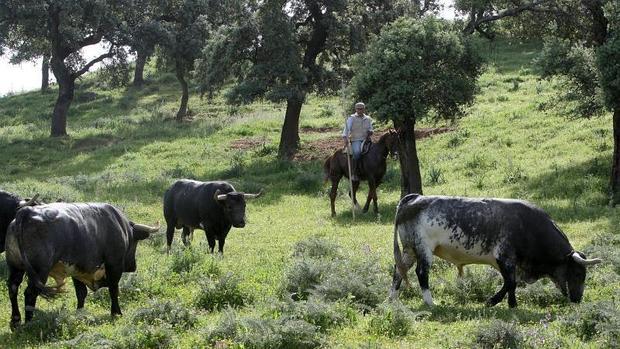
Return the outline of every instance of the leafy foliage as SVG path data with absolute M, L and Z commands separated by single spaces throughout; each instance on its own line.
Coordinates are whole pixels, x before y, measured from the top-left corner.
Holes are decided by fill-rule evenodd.
M 462 106 L 472 103 L 476 89 L 476 79 L 481 72 L 481 58 L 474 42 L 471 38 L 465 38 L 451 28 L 449 23 L 433 17 L 426 17 L 422 19 L 400 18 L 385 28 L 375 42 L 371 44 L 367 52 L 356 59 L 355 66 L 356 75 L 353 80 L 355 95 L 372 107 L 374 117 L 384 121 L 392 120 L 402 122 L 409 117 L 414 124 L 417 118 L 425 117 L 432 112 L 439 118 L 450 118 L 462 112 Z
M 502 321 L 495 320 L 488 324 L 481 326 L 477 331 L 475 339 L 475 345 L 484 349 L 505 348 L 515 349 L 523 347 L 524 337 L 522 332 L 518 325 L 514 323 L 509 323 Z

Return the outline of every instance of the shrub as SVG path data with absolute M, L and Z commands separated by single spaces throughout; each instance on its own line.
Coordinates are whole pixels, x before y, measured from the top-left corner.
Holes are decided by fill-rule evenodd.
M 527 302 L 542 307 L 547 307 L 551 305 L 566 303 L 567 300 L 556 287 L 545 282 L 545 280 L 540 280 L 521 289 L 518 292 L 521 298 Z
M 574 307 L 572 312 L 560 319 L 560 322 L 567 331 L 576 335 L 582 339 L 588 341 L 596 337 L 599 337 L 610 342 L 618 343 L 620 339 L 620 331 L 617 329 L 620 328 L 620 310 L 615 302 L 611 301 L 599 301 L 601 302 L 583 303 Z
M 200 290 L 198 295 L 195 300 L 195 304 L 200 308 L 211 311 L 214 310 L 220 310 L 226 307 L 232 307 L 234 308 L 241 307 L 251 302 L 251 297 L 240 289 L 239 285 L 240 281 L 238 278 L 231 273 L 228 273 L 220 277 L 215 281 L 210 278 L 200 284 Z
M 300 319 L 316 326 L 318 331 L 324 332 L 329 329 L 342 326 L 355 320 L 356 312 L 347 302 L 328 302 L 321 298 L 312 296 L 307 301 L 291 302 L 287 304 L 286 309 L 283 310 L 284 314 L 281 316 L 293 319 Z
M 237 334 L 237 327 L 238 327 L 236 315 L 232 309 L 228 308 L 228 309 L 224 311 L 219 320 L 217 324 L 214 328 L 208 330 L 206 335 L 207 343 L 211 345 L 219 341 L 235 338 Z
M 15 333 L 17 338 L 27 339 L 42 342 L 61 339 L 69 339 L 74 337 L 80 333 L 86 332 L 91 325 L 95 324 L 95 319 L 82 312 L 76 312 L 68 310 L 64 306 L 59 309 L 44 312 L 36 310 L 32 321 L 28 322 L 17 328 Z
M 188 329 L 194 326 L 197 320 L 195 316 L 185 307 L 177 303 L 169 301 L 162 301 L 154 300 L 149 302 L 148 306 L 144 308 L 140 308 L 135 311 L 133 315 L 133 319 L 135 322 L 153 325 L 154 324 L 167 324 L 174 328 L 181 329 Z
M 385 293 L 388 286 L 387 276 L 384 270 L 380 266 L 378 259 L 373 257 L 363 256 L 366 258 L 359 260 L 352 260 L 354 259 L 336 261 L 330 271 L 315 288 L 313 293 L 326 299 L 331 301 L 344 300 L 349 300 L 363 307 L 374 307 L 385 299 Z
M 203 256 L 200 252 L 192 247 L 187 247 L 189 248 L 177 249 L 172 255 L 170 266 L 171 271 L 178 274 L 191 272 L 195 264 L 199 262 L 203 257 Z
M 314 236 L 307 239 L 299 241 L 295 244 L 294 249 L 293 255 L 296 257 L 318 258 L 329 257 L 338 257 L 339 254 L 338 249 L 338 245 L 328 240 L 321 238 L 317 236 Z
M 369 322 L 369 333 L 376 335 L 385 335 L 389 337 L 405 336 L 411 332 L 412 324 L 422 317 L 431 313 L 426 312 L 413 312 L 400 302 L 391 302 L 389 303 L 384 303 L 377 308 L 374 315 Z
M 294 189 L 303 192 L 314 192 L 318 191 L 321 187 L 323 182 L 323 174 L 315 171 L 306 171 L 302 170 L 297 172 L 294 182 Z
M 207 336 L 207 343 L 212 346 L 218 343 L 232 343 L 244 348 L 258 349 L 285 348 L 315 348 L 321 345 L 322 339 L 318 333 L 316 326 L 302 320 L 286 318 L 237 318 L 233 311 L 229 310 L 223 314 L 215 328 L 208 331 Z
M 100 334 L 96 333 L 82 333 L 72 339 L 64 341 L 59 342 L 53 346 L 59 348 L 82 349 L 89 349 L 93 348 L 104 349 L 115 349 L 121 347 L 119 343 L 111 339 L 105 337 Z
M 524 337 L 518 325 L 514 323 L 509 323 L 499 320 L 495 320 L 492 322 L 482 326 L 477 330 L 474 347 L 486 349 L 509 348 L 519 348 L 523 347 Z
M 310 293 L 321 281 L 324 276 L 332 266 L 331 262 L 309 258 L 295 260 L 293 263 L 286 271 L 283 280 L 283 287 L 284 291 L 291 295 L 294 300 L 306 299 Z
M 129 325 L 131 326 L 126 327 L 120 332 L 123 339 L 121 348 L 126 349 L 162 349 L 174 347 L 173 332 L 170 327 L 164 326 L 141 325 L 137 326 Z
M 492 296 L 497 291 L 502 280 L 498 272 L 490 268 L 483 271 L 477 271 L 473 268 L 469 268 L 469 271 L 462 276 L 457 278 L 454 283 L 450 282 L 446 283 L 445 287 L 445 291 L 453 297 L 458 304 L 467 304 L 472 302 L 483 302 Z

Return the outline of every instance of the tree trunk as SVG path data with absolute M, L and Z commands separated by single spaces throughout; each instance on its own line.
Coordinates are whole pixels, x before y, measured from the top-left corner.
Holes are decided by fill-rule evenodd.
M 48 54 L 47 54 L 43 56 L 42 61 L 42 74 L 41 91 L 44 92 L 48 90 L 49 86 L 49 60 L 50 58 Z
M 395 123 L 395 127 L 399 130 L 399 158 L 401 170 L 401 198 L 408 194 L 412 193 L 423 194 L 422 189 L 421 177 L 416 145 L 415 132 L 415 122 L 411 122 L 408 117 L 404 123 Z
M 299 147 L 299 124 L 300 114 L 305 96 L 304 92 L 291 97 L 287 101 L 287 106 L 283 128 L 282 129 L 278 155 L 282 159 L 292 159 Z
M 71 79 L 63 80 L 65 79 L 58 79 L 59 91 L 52 117 L 51 130 L 51 136 L 54 137 L 66 136 L 67 134 L 66 128 L 68 111 L 74 97 L 75 81 Z
M 611 202 L 612 205 L 616 205 L 620 203 L 620 108 L 615 108 L 613 115 L 613 131 L 614 147 L 612 168 L 611 179 L 611 191 L 612 195 Z
M 138 87 L 143 85 L 144 83 L 144 78 L 143 76 L 144 72 L 144 68 L 148 58 L 148 55 L 143 51 L 139 51 L 138 50 L 135 65 L 136 63 L 133 82 L 133 86 Z
M 184 77 L 184 71 L 180 63 L 176 63 L 176 75 L 182 88 L 182 95 L 180 107 L 177 113 L 176 118 L 177 121 L 180 122 L 185 118 L 187 112 L 188 100 L 189 96 L 188 85 Z

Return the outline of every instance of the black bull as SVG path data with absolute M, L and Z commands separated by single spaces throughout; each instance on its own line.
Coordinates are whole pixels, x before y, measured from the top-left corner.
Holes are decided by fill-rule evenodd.
M 223 249 L 226 237 L 232 227 L 243 228 L 246 223 L 245 212 L 246 204 L 245 200 L 258 197 L 261 193 L 255 194 L 249 194 L 241 192 L 236 192 L 232 185 L 224 181 L 203 182 L 185 179 L 176 181 L 165 193 L 163 203 L 163 209 L 167 227 L 166 231 L 168 252 L 172 244 L 175 228 L 183 228 L 182 239 L 185 245 L 189 245 L 190 236 L 194 229 L 204 229 L 211 253 L 213 250 L 217 239 L 219 252 L 223 254 Z
M 390 298 L 397 298 L 402 279 L 408 284 L 407 271 L 417 262 L 416 272 L 425 303 L 433 305 L 428 280 L 433 254 L 460 267 L 467 264 L 488 264 L 497 269 L 503 277 L 503 287 L 486 302 L 491 306 L 501 302 L 507 292 L 509 307 L 517 306 L 515 291 L 518 277 L 524 281 L 531 283 L 543 277 L 551 278 L 560 291 L 574 303 L 582 300 L 587 265 L 599 263 L 600 259 L 587 260 L 583 253 L 575 251 L 565 235 L 544 211 L 525 201 L 501 199 L 480 199 L 410 194 L 401 199 L 397 209 L 394 232 L 394 248 L 395 268 Z M 402 254 L 398 241 L 399 236 L 403 246 Z
M 11 326 L 20 324 L 21 316 L 17 302 L 18 289 L 25 272 L 28 276 L 28 285 L 25 291 L 25 305 L 26 321 L 31 320 L 38 295 L 48 298 L 55 296 L 61 289 L 66 277 L 72 277 L 78 302 L 78 309 L 83 307 L 88 287 L 94 290 L 104 286 L 109 288 L 112 315 L 122 315 L 118 300 L 118 284 L 123 272 L 132 272 L 136 270 L 135 257 L 137 242 L 146 238 L 152 233 L 158 231 L 158 227 L 149 227 L 131 222 L 116 207 L 103 203 L 55 203 L 20 209 L 9 227 L 6 239 L 6 258 L 9 269 L 9 278 L 7 282 L 12 309 Z M 56 280 L 56 286 L 50 287 L 45 285 L 49 275 Z
M 16 195 L 5 191 L 0 190 L 0 253 L 4 252 L 5 248 L 5 242 L 6 234 L 9 224 L 13 221 L 18 210 L 23 207 L 30 206 L 38 204 L 37 199 L 38 195 L 36 195 L 31 199 L 23 199 Z

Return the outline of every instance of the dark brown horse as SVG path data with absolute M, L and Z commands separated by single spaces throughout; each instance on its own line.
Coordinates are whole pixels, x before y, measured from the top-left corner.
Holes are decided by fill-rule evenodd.
M 361 160 L 358 172 L 358 176 L 360 180 L 366 180 L 369 186 L 369 190 L 367 199 L 362 212 L 367 212 L 369 208 L 370 202 L 372 199 L 374 207 L 374 214 L 378 213 L 376 188 L 381 184 L 382 179 L 386 172 L 386 158 L 391 152 L 393 155 L 398 143 L 398 136 L 396 131 L 391 130 L 380 137 L 377 143 L 372 143 L 368 151 Z M 349 178 L 347 159 L 342 148 L 326 159 L 324 165 L 325 181 L 330 180 L 332 185 L 330 193 L 331 211 L 332 217 L 336 215 L 335 206 L 335 201 L 339 182 L 343 176 Z M 353 193 L 349 192 L 356 206 L 359 206 L 356 197 L 356 193 L 360 185 L 360 181 L 353 181 Z

